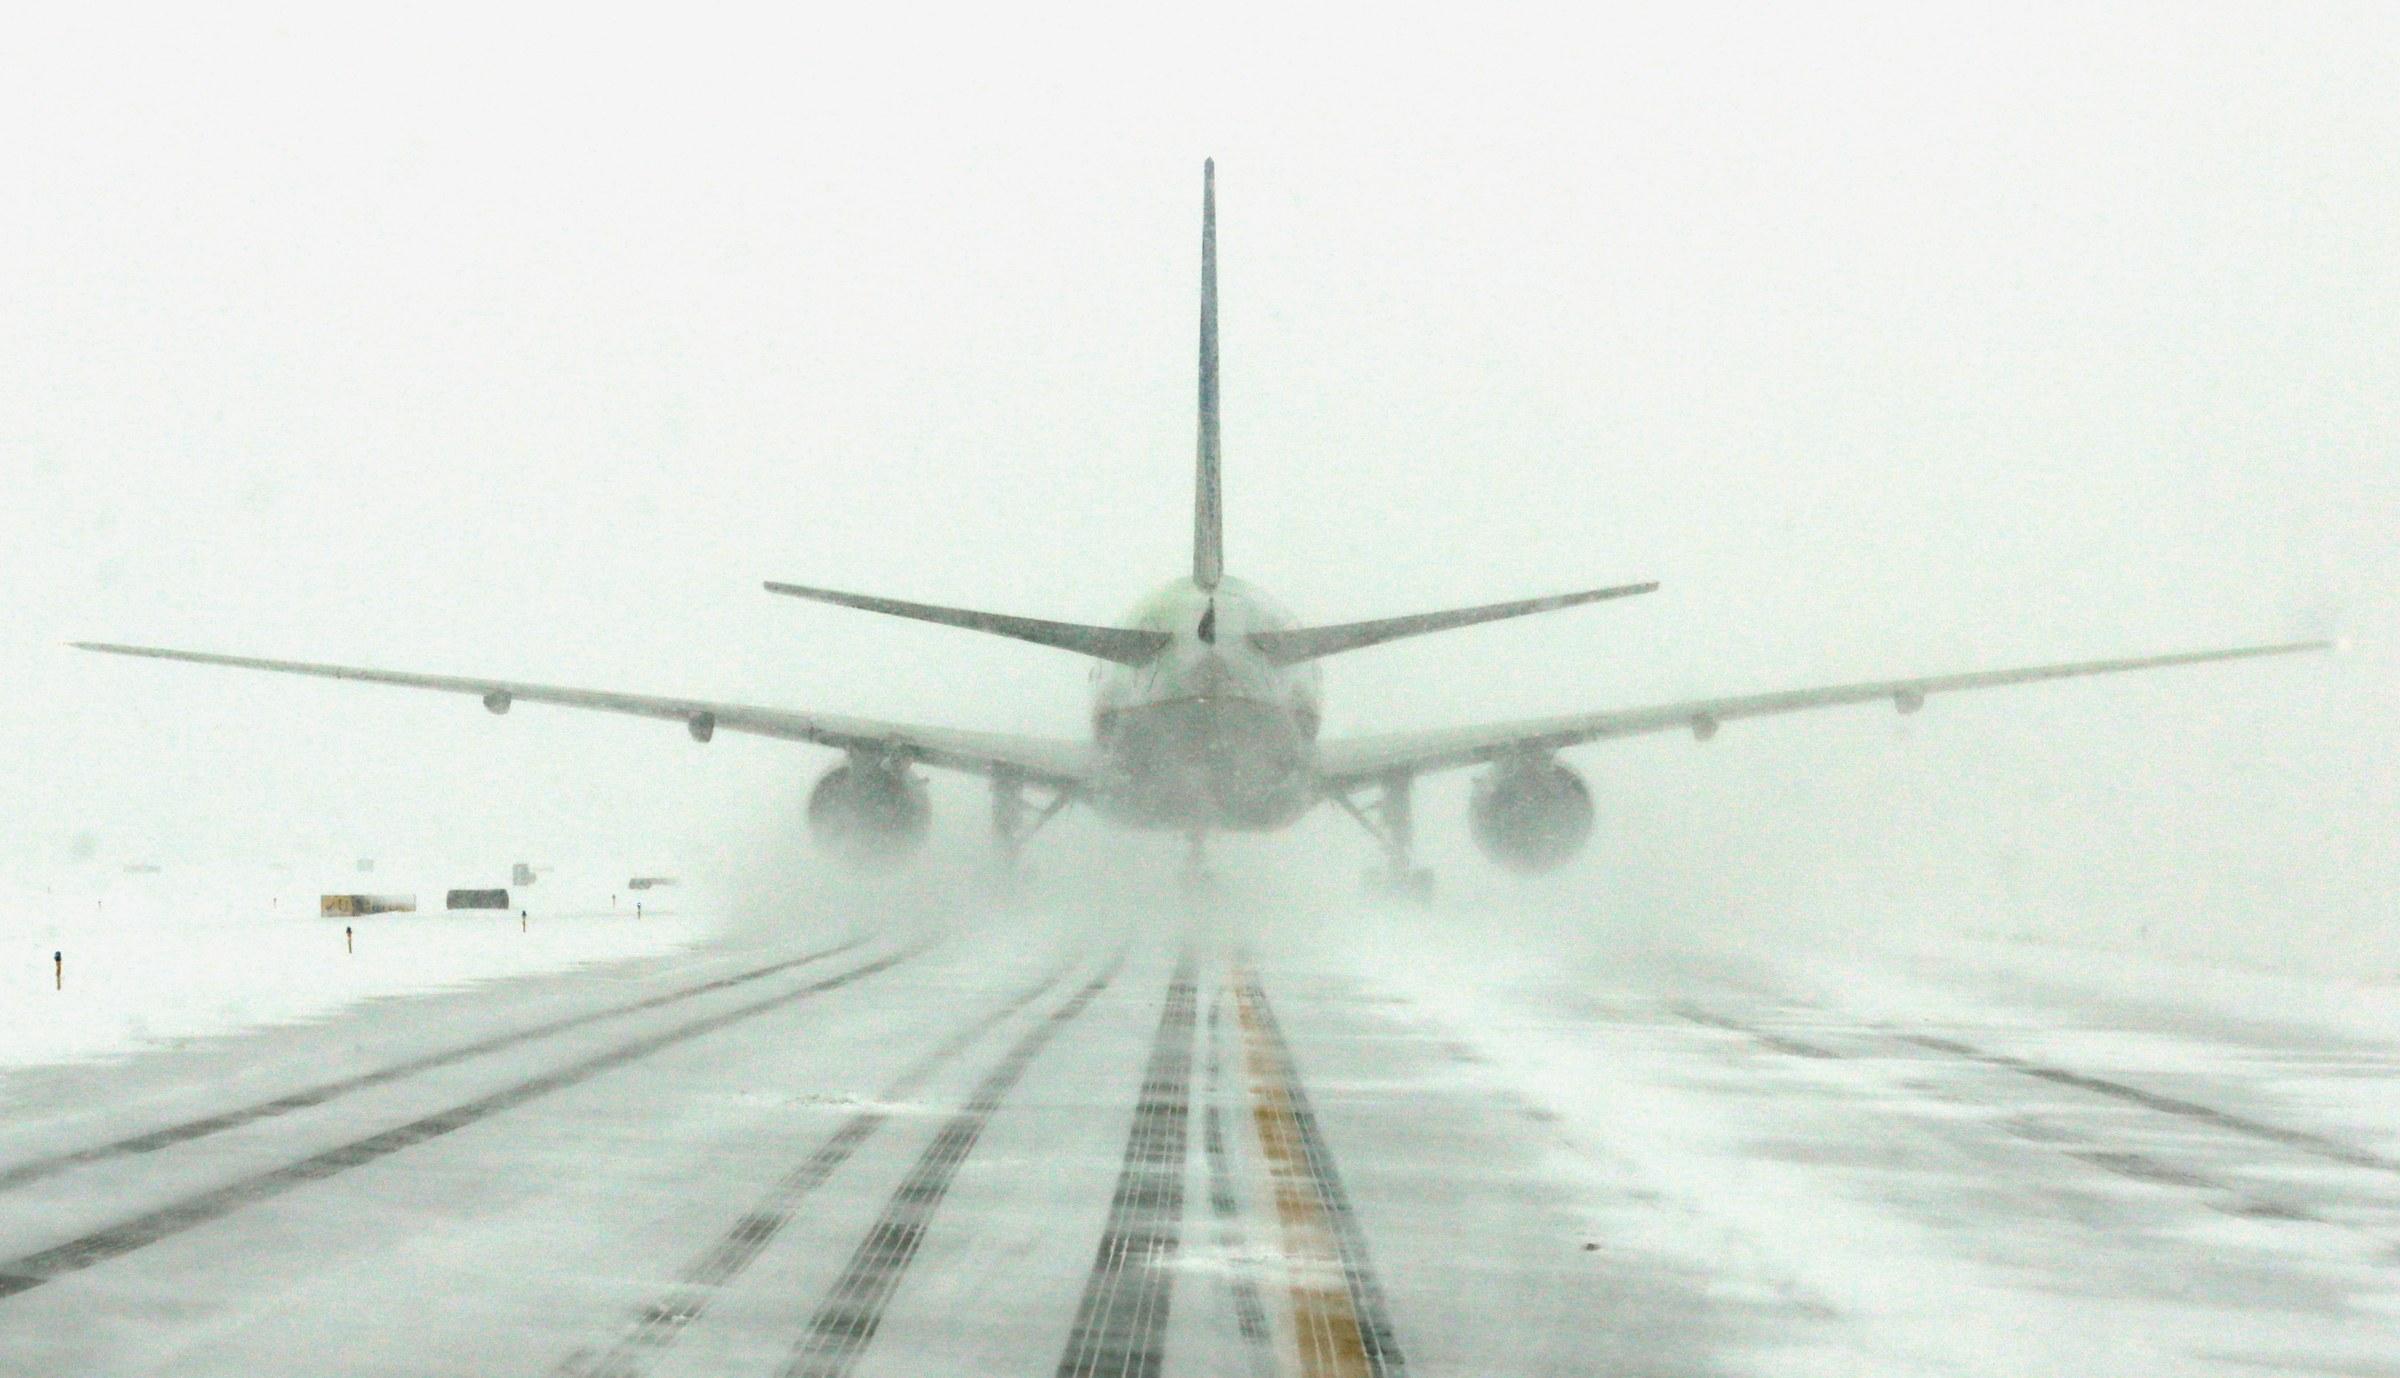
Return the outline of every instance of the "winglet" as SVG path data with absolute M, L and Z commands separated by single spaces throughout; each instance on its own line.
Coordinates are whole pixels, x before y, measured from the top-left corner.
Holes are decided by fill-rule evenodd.
M 1212 158 L 1204 162 L 1204 201 L 1198 399 L 1198 429 L 1193 580 L 1201 589 L 1216 589 L 1223 573 L 1222 524 L 1220 501 L 1220 473 L 1219 386 L 1216 290 L 1216 237 Z

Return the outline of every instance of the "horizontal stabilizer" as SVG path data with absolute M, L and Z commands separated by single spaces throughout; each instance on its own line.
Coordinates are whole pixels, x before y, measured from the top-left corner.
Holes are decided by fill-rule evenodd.
M 1256 633 L 1250 639 L 1253 645 L 1273 663 L 1289 665 L 1394 640 L 1655 591 L 1656 581 L 1538 598 L 1331 626 Z
M 1147 664 L 1166 647 L 1172 638 L 1166 632 L 1066 623 L 833 591 L 769 581 L 763 586 L 771 592 L 863 610 L 968 629 L 1061 649 L 1127 666 Z

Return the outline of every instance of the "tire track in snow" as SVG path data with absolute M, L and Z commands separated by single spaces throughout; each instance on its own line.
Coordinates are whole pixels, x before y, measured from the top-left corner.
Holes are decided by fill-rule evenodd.
M 976 1088 L 969 1101 L 943 1124 L 854 1252 L 781 1371 L 785 1378 L 844 1378 L 875 1338 L 889 1302 L 908 1270 L 958 1171 L 996 1110 L 1037 1055 L 1117 977 L 1122 957 L 1042 1021 L 1026 1032 Z
M 709 1247 L 685 1267 L 672 1290 L 641 1309 L 624 1335 L 605 1353 L 596 1357 L 587 1352 L 571 1355 L 554 1370 L 558 1378 L 640 1378 L 705 1310 L 715 1295 L 747 1269 L 804 1204 L 804 1200 L 885 1124 L 893 1112 L 880 1107 L 858 1112 L 845 1121 L 824 1144 L 782 1178 Z M 1065 976 L 1065 967 L 976 1020 L 924 1056 L 880 1094 L 882 1106 L 903 1102 L 920 1091 L 934 1074 L 998 1026 L 1052 989 Z
M 0 1264 L 0 1301 L 119 1257 L 312 1183 L 327 1179 L 460 1129 L 690 1040 L 889 969 L 928 950 L 918 945 L 842 973 L 652 1034 L 443 1110 L 317 1153 L 299 1161 L 193 1195 L 111 1226 Z
M 1059 1378 L 1155 1378 L 1161 1364 L 1184 1207 L 1183 1180 L 1187 1164 L 1192 1058 L 1197 1009 L 1195 959 L 1188 949 L 1178 960 L 1153 1041 L 1106 1224 L 1057 1371 Z
M 668 1006 L 766 978 L 852 950 L 865 940 L 856 940 L 616 1006 L 565 1017 L 396 1062 L 376 1070 L 318 1084 L 271 1099 L 87 1147 L 30 1159 L 0 1170 L 0 1190 L 14 1189 L 79 1166 L 156 1152 L 278 1116 L 327 1104 L 344 1096 L 575 1029 Z

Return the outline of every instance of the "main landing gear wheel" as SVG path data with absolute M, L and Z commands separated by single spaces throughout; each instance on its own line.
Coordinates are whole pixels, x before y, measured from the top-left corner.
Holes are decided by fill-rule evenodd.
M 1435 886 L 1433 871 L 1413 864 L 1413 836 L 1412 775 L 1398 770 L 1377 779 L 1378 796 L 1371 806 L 1363 808 L 1345 792 L 1334 792 L 1329 796 L 1383 846 L 1385 861 L 1366 872 L 1365 891 L 1371 896 L 1423 903 L 1432 899 Z
M 1026 781 L 1012 771 L 994 771 L 992 778 L 992 821 L 998 871 L 1005 877 L 1013 877 L 1023 870 L 1021 859 L 1026 843 L 1073 799 L 1071 791 L 1056 786 L 1053 798 L 1037 811 L 1030 806 L 1025 797 Z

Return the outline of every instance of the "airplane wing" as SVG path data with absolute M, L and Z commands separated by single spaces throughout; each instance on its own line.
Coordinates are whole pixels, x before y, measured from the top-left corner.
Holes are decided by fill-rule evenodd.
M 1457 768 L 1519 753 L 1547 751 L 1601 740 L 1686 728 L 1705 741 L 1724 721 L 1887 700 L 1904 713 L 1916 711 L 1930 695 L 2076 677 L 2330 649 L 2330 641 L 2303 642 L 1880 681 L 1683 702 L 1628 709 L 1338 740 L 1319 745 L 1318 775 L 1329 791 L 1347 790 L 1392 772 L 1422 773 Z
M 76 642 L 74 647 L 91 651 L 478 695 L 490 711 L 503 714 L 518 700 L 681 721 L 694 738 L 705 741 L 721 730 L 905 757 L 925 765 L 985 775 L 1008 773 L 1039 783 L 1072 790 L 1091 776 L 1088 747 L 1068 740 L 922 726 L 736 704 L 479 678 L 422 674 L 116 644 Z

